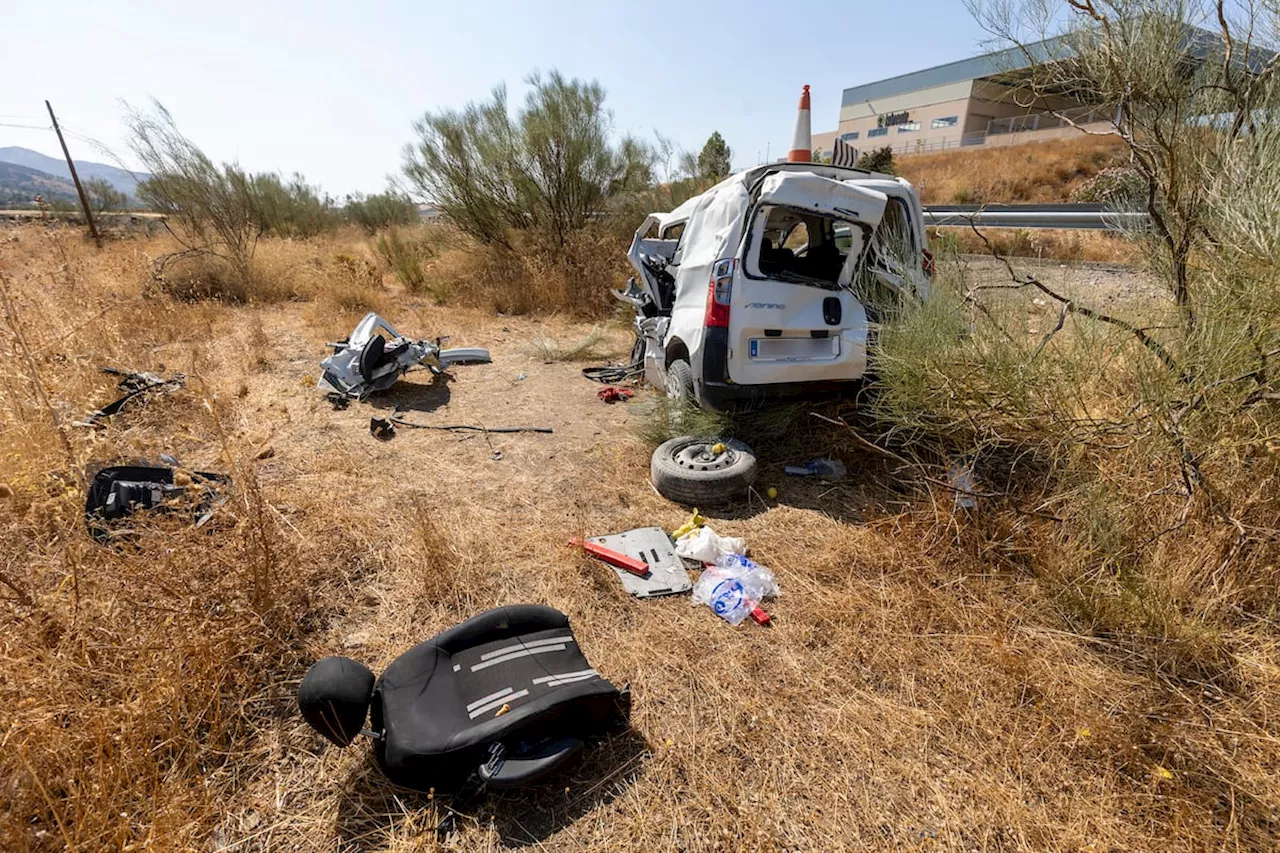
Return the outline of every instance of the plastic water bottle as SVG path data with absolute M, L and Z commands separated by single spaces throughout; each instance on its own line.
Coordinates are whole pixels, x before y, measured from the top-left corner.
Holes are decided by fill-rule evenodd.
M 777 587 L 769 570 L 742 555 L 726 554 L 718 559 L 715 565 L 705 569 L 695 585 L 693 592 L 693 603 L 705 604 L 729 623 L 736 626 L 746 619 L 761 600 L 778 592 Z

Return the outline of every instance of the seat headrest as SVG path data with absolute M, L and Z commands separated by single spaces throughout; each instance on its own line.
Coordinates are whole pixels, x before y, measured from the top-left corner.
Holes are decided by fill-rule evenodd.
M 298 706 L 309 725 L 336 745 L 346 747 L 363 728 L 375 684 L 375 676 L 371 670 L 357 661 L 342 656 L 329 656 L 311 665 L 298 689 Z
M 374 372 L 382 363 L 384 359 L 386 340 L 382 335 L 378 334 L 371 338 L 362 349 L 358 362 L 359 372 L 366 382 L 372 382 Z

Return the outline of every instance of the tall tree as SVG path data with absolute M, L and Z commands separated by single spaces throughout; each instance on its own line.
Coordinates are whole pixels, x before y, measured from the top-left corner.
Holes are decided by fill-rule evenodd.
M 722 178 L 730 175 L 732 151 L 718 131 L 714 131 L 708 139 L 699 155 L 697 160 L 698 176 L 706 178 Z

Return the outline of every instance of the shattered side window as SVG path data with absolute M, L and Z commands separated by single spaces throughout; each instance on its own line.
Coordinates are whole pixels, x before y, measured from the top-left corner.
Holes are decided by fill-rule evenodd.
M 674 225 L 670 226 L 662 233 L 661 238 L 665 240 L 679 240 L 683 235 L 687 222 L 681 222 Z
M 914 252 L 909 212 L 903 199 L 891 197 L 885 208 L 882 219 L 872 238 L 869 253 L 869 264 L 872 268 L 900 277 L 913 263 Z
M 856 273 L 850 283 L 850 289 L 866 309 L 870 320 L 875 323 L 883 323 L 901 307 L 903 294 L 902 287 L 906 280 L 905 272 L 919 262 L 914 248 L 908 208 L 903 200 L 891 197 L 880 224 L 871 238 L 867 261 Z

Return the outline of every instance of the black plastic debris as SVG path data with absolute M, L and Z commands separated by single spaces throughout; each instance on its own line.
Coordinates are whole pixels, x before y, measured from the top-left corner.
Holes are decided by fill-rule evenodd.
M 101 544 L 108 545 L 128 535 L 130 527 L 129 519 L 138 512 L 190 513 L 193 525 L 199 527 L 207 523 L 214 511 L 225 499 L 224 490 L 231 483 L 228 476 L 209 472 L 185 471 L 180 474 L 176 468 L 140 464 L 103 467 L 90 475 L 85 510 L 86 525 L 90 536 Z
M 118 387 L 125 395 L 89 414 L 83 421 L 76 422 L 76 426 L 103 428 L 107 419 L 117 414 L 133 401 L 152 394 L 169 393 L 185 386 L 185 374 L 175 374 L 168 379 L 149 372 L 136 372 L 106 367 L 100 369 L 103 373 L 121 377 Z

